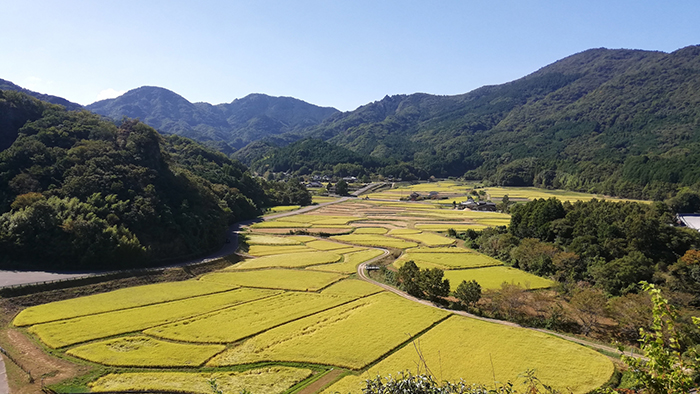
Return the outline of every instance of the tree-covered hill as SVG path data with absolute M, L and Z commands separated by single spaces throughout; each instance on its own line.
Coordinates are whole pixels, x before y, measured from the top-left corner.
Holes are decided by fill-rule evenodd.
M 66 109 L 71 110 L 79 110 L 83 108 L 80 104 L 74 103 L 60 97 L 35 92 L 21 87 L 11 82 L 6 80 L 0 79 L 0 90 L 9 90 L 24 93 L 28 95 L 38 99 L 44 101 L 54 104 L 63 105 Z
M 641 197 L 657 197 L 678 185 L 691 185 L 699 182 L 698 157 L 700 82 L 700 47 L 693 46 L 670 53 L 630 50 L 593 49 L 565 58 L 516 81 L 496 86 L 485 86 L 463 95 L 441 96 L 422 94 L 389 96 L 349 112 L 335 114 L 308 131 L 308 135 L 377 159 L 408 163 L 420 173 L 438 176 L 466 176 L 489 179 L 501 185 L 532 185 L 562 187 Z
M 161 136 L 151 127 L 134 120 L 125 120 L 118 126 L 87 111 L 69 111 L 16 92 L 0 91 L 0 137 L 12 144 L 0 153 L 0 267 L 27 269 L 109 269 L 140 266 L 158 261 L 203 253 L 219 247 L 223 243 L 224 229 L 232 222 L 257 216 L 260 207 L 274 203 L 285 194 L 308 198 L 308 193 L 299 185 L 271 185 L 252 178 L 245 166 L 186 138 L 175 136 Z
M 273 97 L 261 94 L 252 94 L 229 103 L 214 105 L 206 103 L 191 103 L 184 98 L 171 91 L 162 88 L 146 86 L 132 90 L 117 98 L 97 102 L 86 107 L 91 111 L 118 120 L 123 117 L 136 118 L 164 133 L 181 135 L 198 140 L 229 154 L 251 142 L 259 140 L 265 137 L 294 132 L 319 123 L 324 119 L 338 111 L 334 108 L 320 107 L 289 97 Z

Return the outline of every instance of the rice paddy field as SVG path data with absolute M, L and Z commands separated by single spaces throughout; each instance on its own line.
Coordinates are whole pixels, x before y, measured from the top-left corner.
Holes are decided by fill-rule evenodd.
M 14 317 L 14 325 L 66 359 L 102 368 L 81 390 L 88 392 L 150 391 L 211 393 L 211 378 L 225 392 L 293 394 L 333 368 L 346 371 L 347 376 L 320 391 L 327 393 L 359 393 L 364 379 L 409 370 L 416 372 L 418 348 L 438 380 L 447 379 L 492 384 L 494 372 L 498 381 L 518 381 L 518 375 L 533 367 L 544 383 L 582 394 L 608 381 L 614 369 L 609 359 L 587 348 L 539 332 L 475 320 L 400 297 L 355 275 L 358 265 L 376 259 L 396 258 L 388 268 L 395 270 L 410 259 L 422 268 L 442 268 L 454 289 L 463 280 L 477 280 L 484 289 L 499 289 L 502 283 L 518 283 L 531 289 L 552 287 L 555 282 L 504 266 L 501 262 L 470 249 L 439 232 L 508 224 L 508 214 L 454 210 L 451 205 L 434 201 L 422 202 L 351 200 L 299 214 L 253 224 L 246 229 L 248 258 L 224 269 L 184 281 L 135 287 L 27 308 Z M 385 198 L 412 192 L 467 193 L 472 185 L 441 182 L 375 193 Z

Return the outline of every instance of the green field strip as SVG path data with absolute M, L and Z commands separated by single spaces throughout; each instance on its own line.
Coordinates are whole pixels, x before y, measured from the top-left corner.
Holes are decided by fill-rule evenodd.
M 135 308 L 80 317 L 54 322 L 39 324 L 29 327 L 29 331 L 35 334 L 46 344 L 52 348 L 58 348 L 79 343 L 142 330 L 159 325 L 168 323 L 228 307 L 235 304 L 247 302 L 271 296 L 279 293 L 275 290 L 253 289 L 245 288 L 227 292 Z

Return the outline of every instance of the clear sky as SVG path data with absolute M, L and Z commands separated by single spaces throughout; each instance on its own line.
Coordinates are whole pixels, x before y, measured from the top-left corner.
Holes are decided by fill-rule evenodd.
M 56 95 L 84 105 L 144 85 L 165 87 L 193 102 L 223 103 L 254 93 L 294 97 L 319 105 L 350 110 L 388 95 L 421 92 L 446 95 L 464 93 L 484 85 L 498 84 L 517 79 L 561 58 L 594 47 L 671 51 L 700 43 L 700 1 L 604 0 L 569 1 L 487 0 L 390 1 L 386 0 L 205 1 L 17 0 L 0 0 L 0 77 L 37 92 Z

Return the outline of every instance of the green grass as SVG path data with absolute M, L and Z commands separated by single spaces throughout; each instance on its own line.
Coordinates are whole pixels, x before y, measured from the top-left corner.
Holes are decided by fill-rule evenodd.
M 116 290 L 111 292 L 49 303 L 26 308 L 17 315 L 13 322 L 17 326 L 24 326 L 118 310 L 160 303 L 220 292 L 234 289 L 237 285 L 219 284 L 207 284 L 194 280 L 172 282 L 133 287 Z
M 129 336 L 98 342 L 76 347 L 67 351 L 67 354 L 96 363 L 111 366 L 144 367 L 193 367 L 200 366 L 208 360 L 225 349 L 225 345 L 199 345 L 168 342 L 144 336 Z
M 515 383 L 518 390 L 522 390 L 520 375 L 527 369 L 534 369 L 537 377 L 544 383 L 567 393 L 569 389 L 575 394 L 586 393 L 606 383 L 614 371 L 614 365 L 605 356 L 585 347 L 536 331 L 490 323 L 454 315 L 416 340 L 416 346 L 430 369 L 437 379 L 457 382 L 462 378 L 469 383 L 480 383 L 493 387 L 494 380 L 504 383 L 508 381 Z M 360 376 L 347 376 L 323 392 L 327 394 L 336 392 L 345 393 L 360 393 L 365 379 L 396 374 L 400 371 L 418 372 L 416 367 L 421 367 L 421 372 L 425 371 L 414 346 L 408 345 L 372 367 Z
M 445 311 L 415 303 L 390 293 L 381 293 L 360 299 L 334 309 L 301 319 L 267 331 L 249 339 L 220 354 L 207 364 L 211 366 L 223 366 L 266 361 L 311 362 L 357 369 L 361 368 L 372 362 L 409 339 L 409 335 L 415 335 L 449 314 Z
M 224 272 L 220 271 L 204 275 L 200 280 L 213 283 L 234 284 L 240 286 L 305 291 L 315 291 L 346 277 L 345 275 L 336 273 L 320 272 L 305 270 L 283 269 L 265 269 L 261 270 L 232 272 Z
M 180 392 L 203 394 L 211 394 L 212 390 L 209 381 L 215 379 L 219 388 L 226 393 L 239 393 L 245 390 L 251 393 L 281 394 L 296 384 L 311 376 L 312 370 L 306 369 L 277 366 L 268 367 L 252 369 L 240 372 L 207 372 L 203 373 L 191 372 L 157 372 L 110 374 L 102 377 L 90 385 L 92 392 L 126 392 L 130 391 L 145 392 L 157 391 Z
M 37 335 L 44 343 L 53 348 L 58 348 L 83 342 L 138 331 L 227 307 L 239 303 L 267 297 L 277 292 L 258 289 L 239 289 L 233 291 L 140 307 L 86 316 L 30 326 L 29 331 Z
M 297 268 L 295 267 L 304 267 L 312 265 L 325 264 L 337 262 L 342 259 L 341 255 L 329 252 L 317 251 L 303 252 L 285 254 L 278 254 L 246 260 L 233 266 L 226 268 L 225 271 L 266 268 L 279 267 Z M 316 241 L 320 243 L 325 241 Z
M 459 284 L 464 280 L 468 281 L 475 280 L 481 285 L 482 289 L 499 289 L 504 282 L 508 283 L 517 284 L 523 287 L 531 289 L 546 288 L 554 286 L 555 282 L 514 268 L 499 266 L 495 267 L 491 267 L 470 269 L 445 271 L 444 277 L 450 280 L 451 288 L 454 291 Z
M 350 301 L 350 297 L 323 295 L 312 293 L 289 292 L 275 297 L 268 298 L 244 304 L 191 319 L 182 320 L 177 322 L 152 328 L 144 332 L 145 334 L 175 341 L 205 343 L 230 343 L 288 322 L 341 304 Z

